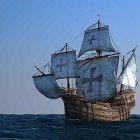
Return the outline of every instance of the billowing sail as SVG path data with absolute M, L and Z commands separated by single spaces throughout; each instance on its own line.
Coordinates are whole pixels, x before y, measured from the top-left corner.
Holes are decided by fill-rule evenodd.
M 51 58 L 51 67 L 56 79 L 67 78 L 74 78 L 78 76 L 77 69 L 76 53 L 76 51 L 69 51 L 67 52 L 60 53 L 56 54 L 53 54 Z
M 127 65 L 126 63 L 126 66 L 123 71 L 121 75 L 120 76 L 118 81 L 120 81 L 118 83 L 132 87 L 136 87 L 136 62 L 135 55 L 134 55 L 127 61 L 129 61 Z
M 83 54 L 88 51 L 96 50 L 101 51 L 111 52 L 115 52 L 115 51 L 112 45 L 110 40 L 109 31 L 108 27 L 103 27 L 105 28 L 97 29 L 89 30 L 85 31 L 85 32 L 84 36 L 83 41 L 79 55 L 79 57 Z
M 48 75 L 33 76 L 33 79 L 35 86 L 40 93 L 41 93 L 48 98 L 52 99 L 56 99 L 59 98 L 64 95 L 64 92 L 60 88 L 57 83 L 55 79 L 53 74 L 46 74 Z
M 78 66 L 79 70 L 80 80 L 77 84 L 77 88 L 84 90 L 85 96 L 87 100 L 91 100 L 92 101 L 108 99 L 114 96 L 115 95 L 116 87 L 116 79 L 118 64 L 119 56 L 113 56 L 111 57 L 104 57 L 96 59 L 92 59 L 80 61 L 78 62 Z

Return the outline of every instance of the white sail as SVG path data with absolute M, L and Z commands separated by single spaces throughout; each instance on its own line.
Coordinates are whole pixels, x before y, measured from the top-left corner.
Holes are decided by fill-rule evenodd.
M 60 96 L 64 95 L 64 92 L 60 88 L 57 83 L 55 79 L 53 74 L 50 74 L 46 75 L 34 76 L 33 79 L 35 86 L 40 93 L 41 93 L 48 98 L 52 99 L 56 99 L 62 97 Z
M 56 54 L 53 54 L 51 58 L 51 67 L 56 79 L 67 78 L 74 78 L 78 76 L 77 69 L 76 53 L 76 51 L 69 51 L 67 52 L 60 53 Z
M 120 77 L 118 81 L 120 81 L 118 82 L 124 85 L 126 85 L 132 87 L 136 87 L 136 62 L 135 55 L 134 55 L 130 58 L 131 59 L 127 61 L 129 61 L 125 68 L 124 69 L 124 70 Z
M 116 87 L 116 79 L 117 71 L 119 56 L 114 56 L 110 57 L 104 57 L 96 59 L 92 59 L 80 61 L 78 62 L 78 66 L 79 70 L 80 80 L 77 84 L 77 88 L 84 90 L 85 96 L 88 100 L 96 101 L 97 100 L 102 100 L 110 98 L 114 96 L 115 95 Z
M 109 31 L 108 27 L 105 28 L 90 30 L 85 31 L 85 32 L 84 36 L 83 41 L 79 55 L 79 57 L 83 54 L 88 51 L 96 50 L 101 51 L 111 52 L 115 52 L 115 51 L 112 45 L 110 40 Z

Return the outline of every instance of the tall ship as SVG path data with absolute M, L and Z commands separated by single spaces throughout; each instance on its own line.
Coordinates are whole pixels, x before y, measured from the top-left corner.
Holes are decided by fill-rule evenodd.
M 136 74 L 137 70 L 136 65 L 136 57 L 135 55 L 136 47 L 125 55 L 124 55 L 117 49 L 112 40 L 111 35 L 109 31 L 109 26 L 101 24 L 99 17 L 97 23 L 94 24 L 86 29 L 83 33 L 84 34 L 82 43 L 81 48 L 78 55 L 76 55 L 76 50 L 72 49 L 67 42 L 64 47 L 59 50 L 51 55 L 51 59 L 46 65 L 41 68 L 35 67 L 37 69 L 37 73 L 33 77 L 34 84 L 37 90 L 46 97 L 50 99 L 56 99 L 60 98 L 63 100 L 65 112 L 66 119 L 81 119 L 90 121 L 90 120 L 113 121 L 123 121 L 128 120 L 130 116 L 131 110 L 135 105 L 135 92 L 137 83 Z

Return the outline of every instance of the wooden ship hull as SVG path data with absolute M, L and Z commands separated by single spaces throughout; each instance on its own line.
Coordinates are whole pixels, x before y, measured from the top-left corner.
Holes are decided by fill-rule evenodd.
M 63 103 L 64 101 L 65 111 L 65 115 L 67 119 L 80 119 L 92 121 L 91 120 L 111 121 L 124 121 L 129 119 L 131 110 L 135 105 L 135 101 L 134 92 L 131 90 L 125 90 L 120 93 L 118 92 L 115 98 L 111 99 L 107 101 L 101 101 L 91 102 L 86 100 L 84 96 L 80 95 L 72 94 L 72 92 L 67 94 L 65 95 L 67 96 L 62 97 Z

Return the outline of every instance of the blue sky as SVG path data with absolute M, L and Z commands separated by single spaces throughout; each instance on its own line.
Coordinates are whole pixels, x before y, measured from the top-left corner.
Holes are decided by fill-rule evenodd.
M 55 100 L 50 100 L 46 98 L 38 92 L 35 88 L 32 80 L 32 76 L 35 72 L 34 65 L 41 66 L 47 63 L 50 59 L 50 55 L 55 51 L 62 47 L 65 43 L 70 41 L 82 32 L 89 26 L 97 21 L 97 14 L 101 14 L 101 21 L 106 24 L 110 26 L 110 30 L 114 40 L 118 48 L 124 53 L 128 51 L 138 45 L 137 52 L 137 60 L 139 65 L 140 59 L 139 53 L 140 41 L 140 11 L 139 13 L 140 5 L 140 1 L 138 0 L 133 1 L 123 0 L 118 0 L 114 1 L 110 0 L 70 0 L 72 1 L 64 0 L 4 0 L 0 0 L 0 113 L 44 113 L 64 113 L 63 103 L 61 99 Z M 136 105 L 132 112 L 133 113 L 140 113 L 140 95 L 138 91 L 140 90 L 139 84 L 137 88 L 136 99 Z M 68 45 L 79 51 L 82 39 L 82 36 L 75 41 Z

